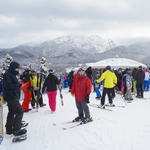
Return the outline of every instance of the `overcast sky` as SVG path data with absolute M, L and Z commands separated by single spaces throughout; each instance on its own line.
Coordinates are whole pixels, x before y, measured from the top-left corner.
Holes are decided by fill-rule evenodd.
M 129 41 L 149 40 L 150 36 L 150 0 L 0 0 L 0 48 L 4 48 L 13 47 L 26 43 L 31 42 L 40 42 L 54 39 L 61 36 L 74 34 L 81 35 L 99 35 L 105 39 L 112 39 L 115 41 L 122 43 L 131 42 Z

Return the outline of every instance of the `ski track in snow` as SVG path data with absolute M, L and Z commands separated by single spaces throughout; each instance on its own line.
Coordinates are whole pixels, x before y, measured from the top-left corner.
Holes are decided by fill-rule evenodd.
M 12 143 L 13 135 L 4 135 L 4 139 L 1 146 L 0 145 L 1 150 L 44 150 L 83 150 L 149 150 L 150 136 L 150 112 L 149 114 L 150 99 L 144 100 L 134 98 L 133 102 L 126 105 L 122 98 L 117 93 L 113 103 L 119 106 L 125 106 L 125 108 L 113 107 L 111 112 L 109 111 L 99 109 L 89 106 L 90 112 L 92 117 L 94 121 L 85 125 L 82 125 L 74 128 L 70 128 L 66 130 L 63 130 L 64 127 L 70 127 L 79 123 L 74 123 L 62 124 L 73 120 L 77 115 L 77 111 L 74 98 L 72 97 L 70 93 L 66 92 L 68 89 L 62 91 L 64 99 L 64 106 L 61 106 L 61 103 L 58 91 L 57 100 L 56 112 L 52 115 L 49 107 L 47 95 L 43 95 L 44 102 L 48 105 L 39 109 L 37 113 L 35 109 L 27 113 L 24 113 L 24 120 L 29 123 L 27 130 L 27 134 L 28 138 L 24 141 L 16 143 Z M 95 100 L 96 94 L 92 92 L 90 96 L 90 100 L 91 104 L 100 104 L 100 100 Z M 7 108 L 4 104 L 4 123 L 6 122 Z M 148 99 L 150 92 L 145 92 L 144 94 Z M 107 95 L 105 103 L 108 103 Z M 53 125 L 55 122 L 56 126 Z

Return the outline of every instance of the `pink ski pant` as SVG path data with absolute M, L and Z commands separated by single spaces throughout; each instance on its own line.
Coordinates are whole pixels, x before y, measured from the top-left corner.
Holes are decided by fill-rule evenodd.
M 57 91 L 49 92 L 47 90 L 47 93 L 49 101 L 49 106 L 52 111 L 55 111 L 56 109 L 56 99 Z

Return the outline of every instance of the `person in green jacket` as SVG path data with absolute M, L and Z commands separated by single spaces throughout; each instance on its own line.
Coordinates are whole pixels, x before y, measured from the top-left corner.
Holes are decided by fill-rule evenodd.
M 106 66 L 106 70 L 102 75 L 97 81 L 97 83 L 98 83 L 104 80 L 104 86 L 102 95 L 100 107 L 104 109 L 105 107 L 105 97 L 107 93 L 108 96 L 109 102 L 110 103 L 106 104 L 108 106 L 113 106 L 111 107 L 115 106 L 112 101 L 111 92 L 111 91 L 115 84 L 117 84 L 117 78 L 114 72 L 112 71 L 110 66 Z

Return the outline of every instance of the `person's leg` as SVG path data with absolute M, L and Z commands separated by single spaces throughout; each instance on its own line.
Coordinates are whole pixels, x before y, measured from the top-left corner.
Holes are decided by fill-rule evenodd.
M 84 111 L 85 117 L 86 119 L 91 117 L 90 116 L 89 108 L 85 100 L 82 100 L 81 102 L 82 110 Z
M 51 110 L 54 111 L 56 110 L 56 99 L 57 91 L 53 91 L 55 92 L 51 92 Z
M 29 109 L 29 103 L 31 100 L 31 92 L 28 92 L 24 91 L 24 99 L 22 105 L 22 107 L 24 111 Z
M 139 84 L 137 84 L 137 96 L 139 96 L 139 88 L 140 88 Z
M 105 97 L 107 92 L 107 88 L 103 88 L 103 91 L 101 101 L 101 105 L 104 105 L 105 103 Z
M 81 102 L 82 101 L 79 101 L 75 100 L 77 109 L 78 109 L 78 114 L 80 118 L 83 118 L 84 116 L 82 107 Z
M 13 109 L 12 110 L 11 106 L 12 108 L 11 103 L 7 102 L 8 104 L 8 112 L 6 122 L 6 126 L 5 124 L 6 130 L 6 134 L 12 134 L 13 130 L 12 127 L 13 129 L 14 115 L 15 115 Z
M 112 94 L 111 96 L 112 92 L 112 88 L 108 88 L 107 91 L 109 103 L 112 104 Z M 113 88 L 113 90 L 114 90 L 114 89 Z
M 143 98 L 143 85 L 141 84 L 140 83 L 140 87 L 141 91 L 140 89 L 141 93 L 141 97 Z
M 19 131 L 21 127 L 21 121 L 23 117 L 23 109 L 20 103 L 19 104 L 19 100 L 13 100 L 9 102 L 8 103 L 8 107 L 12 110 L 11 113 L 13 111 L 14 118 L 13 125 L 13 134 L 15 131 Z M 6 125 L 7 127 L 7 125 L 9 122 L 7 122 Z M 12 120 L 10 121 L 12 124 Z M 11 117 L 12 118 L 12 114 Z

